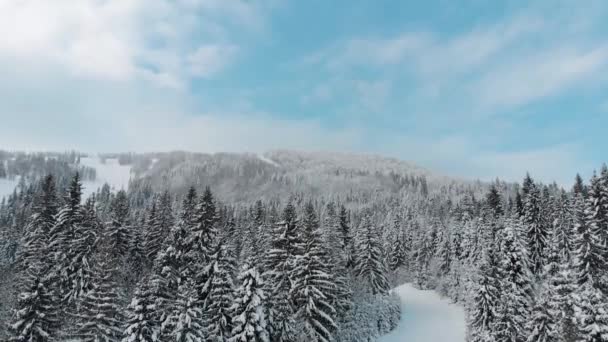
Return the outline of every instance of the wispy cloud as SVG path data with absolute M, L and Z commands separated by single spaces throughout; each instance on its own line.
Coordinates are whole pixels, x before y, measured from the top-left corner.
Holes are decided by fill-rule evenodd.
M 229 29 L 236 26 L 251 30 L 263 30 L 262 8 L 247 1 L 187 0 L 174 1 L 166 0 L 110 0 L 106 1 L 84 0 L 75 2 L 66 0 L 50 1 L 40 0 L 0 1 L 0 57 L 38 64 L 45 63 L 64 70 L 76 77 L 100 80 L 125 81 L 141 78 L 156 81 L 165 86 L 177 86 L 192 77 L 211 77 L 229 65 L 237 49 Z

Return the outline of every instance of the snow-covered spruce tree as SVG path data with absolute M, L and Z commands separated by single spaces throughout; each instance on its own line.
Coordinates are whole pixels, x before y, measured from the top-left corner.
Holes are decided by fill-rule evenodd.
M 147 217 L 145 219 L 145 223 L 143 236 L 144 240 L 143 247 L 145 258 L 149 261 L 153 261 L 156 257 L 162 248 L 162 247 L 165 242 L 165 237 L 162 236 L 162 232 L 157 224 L 157 201 L 153 200 L 152 204 L 146 212 Z
M 384 263 L 384 259 L 378 239 L 378 235 L 371 222 L 371 218 L 369 212 L 365 212 L 356 239 L 356 248 L 355 267 L 354 269 L 356 276 L 366 282 L 370 290 L 374 294 L 387 294 L 389 290 L 389 284 L 386 275 L 386 267 Z
M 153 290 L 154 286 L 150 277 L 145 277 L 140 282 L 126 311 L 126 328 L 123 333 L 123 342 L 150 342 L 155 341 L 158 336 L 160 325 L 157 319 L 157 302 L 159 298 Z
M 521 230 L 519 218 L 511 218 L 507 220 L 504 231 L 501 249 L 502 258 L 501 272 L 503 279 L 501 283 L 501 291 L 502 305 L 499 306 L 497 317 L 493 328 L 495 341 L 500 342 L 523 341 L 526 339 L 525 322 L 529 319 L 530 303 L 532 294 L 531 279 L 526 252 L 520 241 L 519 233 Z
M 111 245 L 111 256 L 117 260 L 127 255 L 131 238 L 132 229 L 130 220 L 129 219 L 129 204 L 126 192 L 124 190 L 120 190 L 116 195 L 112 201 L 111 210 L 111 222 L 107 224 L 107 231 L 109 242 Z
M 306 207 L 303 220 L 306 230 L 303 254 L 296 257 L 294 270 L 292 275 L 293 283 L 292 289 L 297 318 L 305 323 L 305 331 L 311 340 L 322 342 L 331 341 L 337 326 L 335 321 L 336 311 L 332 304 L 335 303 L 335 291 L 337 287 L 330 266 L 330 259 L 325 250 L 322 239 L 321 231 L 316 219 L 313 206 L 310 202 Z
M 26 342 L 24 341 L 39 342 L 51 341 L 56 337 L 57 325 L 57 315 L 58 310 L 54 301 L 54 296 L 49 285 L 49 277 L 41 274 L 43 266 L 40 262 L 36 264 L 30 264 L 26 271 L 27 275 L 22 280 L 22 287 L 23 291 L 19 293 L 13 320 L 9 326 L 9 341 L 16 342 Z
M 575 291 L 574 296 L 574 300 L 577 308 L 576 315 L 578 329 L 577 334 L 577 341 L 586 342 L 603 342 L 608 341 L 608 306 L 606 298 L 602 291 L 593 286 L 592 282 L 586 282 Z
M 585 208 L 585 203 L 582 196 L 578 195 L 574 201 L 574 257 L 575 269 L 577 281 L 579 285 L 590 282 L 596 287 L 602 287 L 602 277 L 606 269 L 608 269 L 605 258 L 604 258 L 606 247 L 602 244 L 601 233 L 598 229 L 598 225 L 593 220 L 589 220 L 590 210 Z M 595 191 L 591 188 L 590 196 Z M 586 206 L 590 206 L 590 200 Z
M 69 266 L 73 273 L 71 279 L 70 292 L 66 298 L 71 302 L 75 302 L 84 294 L 91 289 L 93 279 L 92 266 L 92 259 L 101 230 L 102 226 L 97 217 L 95 210 L 95 203 L 90 197 L 82 208 L 82 221 L 75 228 L 74 240 L 72 243 L 72 259 Z M 72 306 L 71 310 L 75 310 Z
M 223 342 L 227 341 L 231 335 L 232 327 L 232 321 L 230 309 L 234 300 L 234 286 L 232 276 L 235 271 L 235 260 L 230 247 L 223 243 L 213 257 L 212 266 L 213 279 L 210 284 L 209 294 L 207 301 L 206 309 L 203 316 L 204 317 L 207 335 L 207 341 L 218 342 Z
M 558 341 L 558 336 L 555 327 L 555 318 L 548 304 L 552 295 L 548 288 L 544 287 L 540 291 L 536 296 L 535 303 L 531 311 L 531 316 L 526 325 L 526 330 L 529 334 L 526 341 L 529 342 L 539 342 Z
M 405 264 L 407 256 L 406 254 L 405 237 L 404 231 L 401 225 L 401 221 L 399 217 L 395 217 L 393 224 L 393 228 L 395 236 L 392 240 L 390 247 L 389 262 L 389 266 L 392 271 L 394 271 L 401 267 Z
M 81 198 L 82 188 L 79 176 L 77 172 L 71 180 L 65 196 L 65 203 L 56 216 L 56 222 L 49 232 L 49 254 L 52 255 L 54 263 L 53 271 L 53 282 L 52 287 L 58 296 L 59 300 L 63 301 L 73 297 L 73 279 L 76 273 L 73 261 L 75 256 L 73 246 L 75 239 L 77 227 L 83 221 L 82 217 Z
M 93 260 L 93 277 L 92 288 L 79 299 L 79 310 L 76 316 L 76 322 L 73 337 L 85 342 L 110 341 L 119 341 L 122 336 L 123 331 L 122 304 L 122 295 L 119 287 L 115 280 L 118 271 L 117 270 L 112 255 L 113 244 L 106 237 L 101 241 Z
M 266 342 L 270 341 L 268 331 L 265 303 L 266 298 L 263 289 L 263 283 L 255 265 L 252 264 L 253 260 L 249 259 L 244 264 L 238 277 L 239 285 L 236 289 L 234 295 L 234 303 L 231 308 L 233 325 L 230 342 Z
M 162 247 L 154 262 L 153 272 L 166 280 L 167 286 L 177 292 L 177 286 L 185 280 L 192 277 L 196 271 L 193 267 L 197 266 L 192 261 L 192 239 L 192 230 L 195 223 L 195 213 L 197 204 L 197 193 L 192 186 L 188 191 L 182 203 L 181 209 L 177 223 L 173 226 L 169 235 Z
M 204 328 L 204 322 L 202 316 L 202 311 L 198 303 L 197 292 L 191 281 L 187 281 L 179 286 L 176 300 L 170 305 L 168 317 L 163 323 L 161 341 L 190 342 L 201 342 L 205 341 Z
M 164 192 L 162 196 L 156 201 L 154 201 L 148 215 L 145 233 L 145 242 L 144 244 L 145 254 L 148 260 L 154 260 L 162 248 L 162 247 L 169 235 L 173 220 L 171 208 L 171 197 L 168 192 Z
M 547 286 L 549 295 L 547 305 L 550 314 L 553 318 L 555 325 L 555 336 L 557 336 L 557 341 L 564 342 L 571 342 L 576 340 L 577 333 L 574 309 L 573 291 L 577 288 L 572 270 L 572 265 L 567 261 L 562 260 L 558 267 L 557 271 L 547 279 Z M 551 265 L 547 267 L 553 268 Z
M 502 216 L 504 212 L 502 202 L 501 196 L 497 187 L 494 183 L 490 185 L 490 189 L 486 195 L 486 204 L 490 210 L 492 216 L 495 218 Z
M 448 232 L 444 232 L 442 235 L 438 250 L 437 251 L 438 266 L 438 270 L 441 276 L 445 276 L 450 272 L 452 260 L 452 256 L 451 253 L 452 251 L 450 243 L 451 238 L 448 234 Z
M 201 304 L 205 304 L 209 293 L 211 282 L 213 278 L 211 263 L 211 259 L 217 245 L 216 239 L 218 234 L 216 225 L 218 218 L 214 199 L 210 190 L 207 186 L 194 212 L 194 221 L 187 242 L 186 254 L 192 269 L 192 277 L 193 283 L 198 293 L 198 299 Z M 202 310 L 207 310 L 204 306 Z
M 572 209 L 572 201 L 565 192 L 562 190 L 559 197 L 556 202 L 556 212 L 555 219 L 552 224 L 557 244 L 556 248 L 558 252 L 560 260 L 567 261 L 572 260 L 573 248 L 573 235 L 574 231 L 573 229 L 574 223 Z
M 492 245 L 486 251 L 484 258 L 477 275 L 473 294 L 471 312 L 471 321 L 469 327 L 471 331 L 471 342 L 488 342 L 493 341 L 494 332 L 492 331 L 497 315 L 497 310 L 500 300 L 500 278 L 501 278 L 499 261 Z
M 573 195 L 576 196 L 580 195 L 584 198 L 587 194 L 587 188 L 581 176 L 577 173 L 575 177 L 575 184 L 573 185 L 572 192 Z
M 605 279 L 605 272 L 608 268 L 606 263 L 608 260 L 608 248 L 607 244 L 608 240 L 608 170 L 604 164 L 600 177 L 593 175 L 590 184 L 585 209 L 585 223 L 589 232 L 592 243 L 589 244 L 587 260 L 590 262 L 592 258 L 596 258 L 596 265 L 588 264 L 588 273 L 593 277 L 594 285 L 604 291 L 608 291 L 608 285 Z M 583 254 L 579 252 L 579 256 L 584 260 Z
M 301 240 L 297 228 L 295 213 L 295 209 L 291 203 L 288 203 L 283 214 L 283 220 L 275 224 L 273 232 L 271 236 L 271 247 L 266 253 L 265 261 L 266 265 L 266 271 L 264 275 L 266 293 L 268 294 L 269 319 L 269 328 L 271 341 L 285 342 L 294 340 L 294 312 L 292 304 L 293 300 L 291 291 L 291 277 L 295 264 L 296 252 Z
M 527 232 L 527 240 L 530 263 L 530 270 L 534 276 L 540 276 L 543 270 L 545 254 L 545 250 L 547 245 L 548 233 L 547 227 L 543 223 L 541 215 L 540 198 L 540 193 L 535 183 L 531 182 L 529 186 L 528 192 L 524 199 L 524 213 L 523 220 L 525 228 Z
M 339 223 L 343 241 L 342 248 L 344 257 L 348 268 L 352 268 L 354 265 L 354 248 L 352 230 L 351 232 L 349 213 L 344 205 L 341 204 L 339 214 Z
M 43 263 L 41 272 L 45 273 L 51 265 L 51 260 L 48 253 L 49 233 L 55 224 L 55 218 L 58 209 L 57 204 L 57 196 L 55 188 L 55 178 L 51 175 L 47 175 L 40 183 L 40 189 L 36 195 L 32 211 L 32 215 L 30 223 L 26 227 L 21 243 L 21 248 L 18 252 L 16 257 L 17 265 L 16 270 L 19 272 L 26 272 L 30 266 L 41 262 Z

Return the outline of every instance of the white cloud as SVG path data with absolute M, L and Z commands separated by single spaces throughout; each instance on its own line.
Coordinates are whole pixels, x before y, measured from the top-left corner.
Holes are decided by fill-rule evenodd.
M 556 94 L 579 82 L 592 82 L 601 71 L 606 71 L 608 67 L 608 45 L 585 48 L 558 48 L 523 57 L 505 65 L 501 65 L 489 71 L 478 80 L 471 85 L 471 96 L 476 98 L 482 106 L 491 108 L 500 107 L 511 107 L 528 103 L 534 100 Z
M 261 7 L 248 1 L 186 0 L 173 1 L 169 0 L 57 0 L 53 1 L 41 0 L 2 0 L 0 4 L 0 57 L 30 64 L 46 65 L 50 68 L 59 68 L 77 77 L 97 80 L 130 81 L 143 75 L 145 79 L 159 80 L 161 85 L 183 84 L 191 75 L 208 77 L 227 67 L 230 63 L 236 50 L 236 43 L 226 43 L 236 36 L 228 31 L 236 26 L 246 30 L 262 30 L 264 21 Z
M 195 76 L 206 78 L 213 76 L 223 70 L 226 66 L 232 62 L 237 51 L 236 47 L 232 45 L 225 45 L 211 44 L 207 45 L 201 46 L 193 52 L 187 57 L 190 72 Z

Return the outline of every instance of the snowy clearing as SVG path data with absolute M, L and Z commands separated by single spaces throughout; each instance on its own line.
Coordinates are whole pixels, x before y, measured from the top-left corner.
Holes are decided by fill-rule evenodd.
M 0 200 L 4 197 L 9 195 L 13 193 L 19 182 L 19 177 L 15 177 L 13 180 L 7 178 L 1 179 L 0 180 Z
M 96 169 L 96 179 L 94 182 L 88 181 L 83 182 L 83 194 L 85 198 L 107 183 L 115 190 L 127 189 L 131 175 L 131 165 L 120 165 L 117 159 L 106 159 L 103 164 L 98 156 L 92 157 L 82 158 L 80 162 L 82 165 L 91 167 Z
M 464 342 L 466 325 L 465 320 L 464 311 L 462 307 L 450 303 L 449 299 L 443 299 L 436 293 L 432 291 L 425 291 L 416 289 L 410 284 L 405 284 L 398 287 L 393 290 L 401 297 L 402 303 L 402 317 L 400 322 L 398 328 L 389 334 L 380 338 L 380 342 Z

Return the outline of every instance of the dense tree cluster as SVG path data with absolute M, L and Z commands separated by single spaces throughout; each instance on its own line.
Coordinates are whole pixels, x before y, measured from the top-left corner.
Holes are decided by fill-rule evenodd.
M 336 203 L 321 204 L 312 200 L 291 200 L 283 204 L 259 201 L 251 206 L 235 206 L 219 202 L 208 187 L 201 191 L 192 188 L 183 196 L 166 191 L 156 194 L 123 191 L 111 192 L 105 187 L 83 200 L 81 178 L 77 172 L 62 191 L 52 175 L 24 188 L 28 195 L 8 207 L 2 215 L 24 215 L 23 221 L 5 228 L 18 237 L 11 260 L 4 260 L 4 269 L 14 276 L 2 283 L 2 291 L 14 297 L 9 303 L 12 314 L 6 317 L 9 329 L 3 338 L 13 341 L 59 341 L 72 339 L 90 341 L 367 341 L 394 328 L 401 312 L 395 298 L 388 295 L 389 285 L 384 247 L 370 210 L 360 211 L 361 217 L 352 217 L 346 208 Z M 345 334 L 353 328 L 357 327 L 357 334 Z
M 359 170 L 331 165 L 326 177 L 297 171 L 274 170 L 271 164 L 247 157 L 242 165 L 231 156 L 197 157 L 204 162 L 193 168 L 180 164 L 192 156 L 179 153 L 153 163 L 139 155 L 122 155 L 123 162 L 133 162 L 140 171 L 151 169 L 150 175 L 132 182 L 128 190 L 114 192 L 106 185 L 89 198 L 83 198 L 80 177 L 49 176 L 23 183 L 0 204 L 0 297 L 0 320 L 8 324 L 2 339 L 17 341 L 40 341 L 79 338 L 83 340 L 133 341 L 371 341 L 397 326 L 401 307 L 389 288 L 408 281 L 423 289 L 433 289 L 466 308 L 469 341 L 528 342 L 608 341 L 608 170 L 605 166 L 586 183 L 578 174 L 570 191 L 555 184 L 543 184 L 526 175 L 522 184 L 438 181 L 385 169 Z M 279 153 L 274 157 L 296 168 L 308 161 Z M 164 166 L 181 175 L 172 181 Z M 218 193 L 199 184 L 211 184 Z M 258 197 L 252 189 L 262 189 Z

